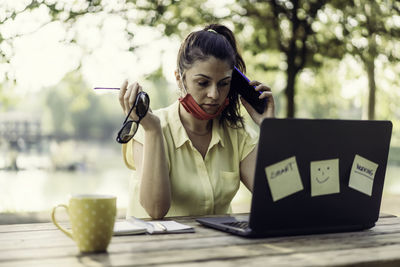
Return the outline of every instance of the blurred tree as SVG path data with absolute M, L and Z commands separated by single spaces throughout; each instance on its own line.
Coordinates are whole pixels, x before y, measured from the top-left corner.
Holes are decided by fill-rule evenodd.
M 216 3 L 205 0 L 160 0 L 156 1 L 144 0 L 127 0 L 116 3 L 93 0 L 67 1 L 33 0 L 25 4 L 21 3 L 16 9 L 10 10 L 5 7 L 0 17 L 0 26 L 11 23 L 21 15 L 36 9 L 46 9 L 49 15 L 37 28 L 53 21 L 60 21 L 66 27 L 66 42 L 76 42 L 74 31 L 67 32 L 79 18 L 93 13 L 110 14 L 117 14 L 125 19 L 127 38 L 132 40 L 136 25 L 151 26 L 168 36 L 175 35 L 183 37 L 195 26 L 203 25 L 207 23 L 224 22 L 235 26 L 235 31 L 248 38 L 240 38 L 244 48 L 254 54 L 270 51 L 277 51 L 284 55 L 285 64 L 272 65 L 268 62 L 260 63 L 258 67 L 265 70 L 278 69 L 285 71 L 287 80 L 285 91 L 287 102 L 287 117 L 295 116 L 295 106 L 296 78 L 303 69 L 309 67 L 318 67 L 326 56 L 340 58 L 347 52 L 357 56 L 363 62 L 369 77 L 369 117 L 373 119 L 375 106 L 375 59 L 380 55 L 384 55 L 390 60 L 397 60 L 400 56 L 392 37 L 398 37 L 399 2 L 392 0 L 347 0 L 271 0 L 267 1 L 255 0 L 237 0 L 226 6 L 215 7 Z M 12 40 L 27 32 L 22 31 L 8 37 L 0 30 L 0 64 L 7 64 L 12 56 Z M 320 18 L 325 16 L 327 4 L 339 14 L 340 23 L 324 22 L 336 26 L 341 23 L 342 33 L 338 34 L 336 28 L 324 31 L 321 27 L 324 23 Z M 135 50 L 135 44 L 131 41 L 130 50 Z M 396 11 L 397 17 L 393 16 Z
M 0 63 L 9 63 L 14 51 L 12 50 L 13 44 L 12 42 L 17 38 L 23 35 L 32 33 L 40 29 L 44 26 L 54 21 L 58 21 L 64 24 L 68 30 L 71 26 L 71 25 L 76 22 L 78 18 L 89 13 L 98 13 L 104 11 L 104 6 L 101 5 L 101 0 L 85 1 L 86 0 L 69 2 L 34 0 L 26 1 L 15 4 L 15 3 L 10 6 L 5 3 L 0 3 L 0 27 L 5 25 L 8 26 L 20 17 L 35 10 L 40 9 L 47 11 L 48 16 L 43 16 L 43 19 L 27 30 L 23 27 L 17 29 L 13 29 L 12 33 L 8 32 L 0 31 Z M 73 38 L 68 41 L 74 42 Z
M 278 50 L 284 55 L 286 64 L 283 68 L 286 72 L 287 78 L 285 93 L 287 101 L 287 117 L 294 117 L 296 108 L 295 105 L 295 94 L 296 78 L 303 68 L 321 64 L 320 58 L 316 57 L 321 40 L 314 37 L 316 33 L 312 28 L 312 24 L 318 19 L 317 14 L 325 5 L 328 0 L 310 1 L 286 0 L 287 1 L 274 0 L 266 1 L 244 0 L 238 0 L 239 8 L 237 14 L 246 19 L 240 20 L 234 20 L 238 28 L 244 30 L 248 29 L 248 22 L 252 25 L 252 32 L 245 48 L 251 50 L 254 54 L 268 50 Z M 267 70 L 272 66 L 267 67 L 267 61 L 264 66 L 261 64 L 258 66 Z
M 4 110 L 6 110 L 11 106 L 15 104 L 16 100 L 15 96 L 12 96 L 10 92 L 7 90 L 8 84 L 6 87 L 5 85 L 9 83 L 13 83 L 10 81 L 5 81 L 2 83 L 0 83 L 0 112 Z
M 57 86 L 46 88 L 44 97 L 45 107 L 48 111 L 49 116 L 46 127 L 56 138 L 61 139 L 68 137 L 72 137 L 83 140 L 96 140 L 100 141 L 109 139 L 115 135 L 123 120 L 123 116 L 118 108 L 111 109 L 110 107 L 115 107 L 116 102 L 116 95 L 97 95 L 87 86 L 78 72 L 70 72 Z M 121 120 L 116 120 L 119 116 Z
M 294 0 L 280 1 L 276 0 L 267 2 L 250 0 L 239 0 L 230 5 L 230 9 L 239 8 L 242 12 L 236 13 L 226 7 L 218 7 L 205 0 L 189 0 L 185 1 L 169 0 L 152 1 L 146 0 L 139 1 L 133 0 L 127 0 L 119 5 L 111 5 L 98 0 L 94 1 L 58 2 L 52 1 L 32 0 L 29 4 L 21 6 L 18 10 L 8 11 L 4 19 L 0 21 L 0 25 L 10 22 L 22 13 L 39 8 L 47 8 L 50 18 L 42 24 L 49 23 L 56 20 L 62 22 L 67 31 L 77 19 L 90 13 L 98 13 L 117 14 L 126 19 L 126 30 L 128 38 L 133 38 L 133 30 L 136 25 L 144 25 L 154 27 L 168 36 L 175 35 L 184 36 L 194 26 L 198 26 L 208 23 L 233 21 L 239 32 L 250 21 L 254 30 L 252 36 L 244 46 L 255 53 L 272 49 L 277 49 L 285 55 L 287 79 L 285 92 L 287 99 L 287 117 L 293 117 L 295 112 L 295 105 L 294 100 L 296 75 L 308 64 L 312 64 L 313 52 L 312 47 L 316 47 L 310 37 L 315 33 L 310 26 L 316 18 L 317 13 L 325 4 L 327 0 L 315 1 L 300 1 Z M 76 41 L 72 32 L 66 41 L 71 42 Z M 10 55 L 2 54 L 2 61 L 8 61 Z M 9 40 L 18 36 L 18 34 L 6 40 L 0 34 L 0 42 Z M 131 42 L 130 50 L 135 50 L 135 45 Z M 248 20 L 243 20 L 239 18 L 244 17 Z
M 175 85 L 171 89 L 171 84 L 167 81 L 163 74 L 163 70 L 162 66 L 148 76 L 146 78 L 143 82 L 143 87 L 145 91 L 149 94 L 151 103 L 151 107 L 153 110 L 165 107 L 169 105 L 177 99 L 177 95 L 174 91 Z
M 159 27 L 168 35 L 177 34 L 181 36 L 187 34 L 188 26 L 200 26 L 207 23 L 223 22 L 234 23 L 236 33 L 244 31 L 250 31 L 250 33 L 243 33 L 248 39 L 240 39 L 241 43 L 245 49 L 255 54 L 264 52 L 268 50 L 276 50 L 285 54 L 287 81 L 285 92 L 287 101 L 287 116 L 292 118 L 295 114 L 295 84 L 297 75 L 307 65 L 321 64 L 314 56 L 318 51 L 318 40 L 312 37 L 315 33 L 311 26 L 316 19 L 318 11 L 323 8 L 327 0 L 315 1 L 299 1 L 295 0 L 277 1 L 238 0 L 229 6 L 229 13 L 214 9 L 205 1 L 139 1 L 132 1 L 139 10 L 143 11 L 142 16 L 137 22 L 149 25 Z M 279 66 L 272 66 L 266 62 L 258 66 L 265 70 L 276 70 Z
M 212 9 L 206 5 L 207 0 L 188 0 L 184 1 L 174 0 L 160 0 L 156 1 L 146 0 L 142 1 L 132 0 L 126 0 L 128 4 L 132 3 L 137 11 L 132 18 L 134 23 L 155 27 L 162 31 L 162 32 L 168 36 L 174 35 L 183 36 L 194 26 L 201 25 L 208 21 L 211 22 L 216 20 L 216 18 L 213 14 Z
M 376 59 L 381 55 L 390 62 L 398 62 L 400 59 L 400 45 L 399 41 L 400 35 L 400 2 L 395 0 L 357 0 L 347 1 L 339 0 L 331 2 L 333 7 L 340 10 L 339 17 L 336 12 L 336 16 L 340 19 L 339 23 L 341 27 L 340 32 L 337 36 L 339 42 L 343 42 L 346 52 L 356 57 L 362 62 L 368 77 L 368 102 L 367 117 L 371 120 L 375 118 L 376 94 L 377 87 L 375 78 L 376 74 Z

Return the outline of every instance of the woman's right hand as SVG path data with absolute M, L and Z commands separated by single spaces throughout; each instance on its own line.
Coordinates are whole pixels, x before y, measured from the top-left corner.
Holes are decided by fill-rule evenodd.
M 128 80 L 125 80 L 120 89 L 119 96 L 119 101 L 123 110 L 125 115 L 127 115 L 130 109 L 134 103 L 137 95 L 142 90 L 142 86 L 137 82 L 128 85 Z M 151 109 L 149 108 L 147 113 L 140 123 L 145 131 L 160 130 L 160 121 L 158 117 L 152 113 Z M 130 115 L 130 119 L 137 121 L 138 119 L 135 108 Z
M 162 219 L 167 213 L 171 204 L 171 194 L 169 174 L 160 120 L 149 108 L 145 116 L 140 122 L 145 132 L 145 136 L 143 144 L 135 141 L 132 142 L 132 154 L 125 156 L 133 157 L 133 161 L 140 180 L 140 185 L 139 202 L 149 215 L 154 219 Z M 129 85 L 127 79 L 120 88 L 119 101 L 126 116 L 134 103 L 138 92 L 142 91 L 142 87 L 136 82 Z M 133 110 L 129 119 L 137 120 L 136 110 Z

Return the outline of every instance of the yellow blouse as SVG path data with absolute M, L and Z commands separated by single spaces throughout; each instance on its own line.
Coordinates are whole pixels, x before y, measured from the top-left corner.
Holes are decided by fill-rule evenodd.
M 240 163 L 254 148 L 257 142 L 256 134 L 242 128 L 238 129 L 220 125 L 217 118 L 213 120 L 212 137 L 208 150 L 204 159 L 192 144 L 181 122 L 179 114 L 179 102 L 177 101 L 171 105 L 153 112 L 160 118 L 163 133 L 166 156 L 168 163 L 172 197 L 170 208 L 166 216 L 185 216 L 196 215 L 225 214 L 231 211 L 230 203 L 238 190 L 240 183 Z M 133 171 L 129 188 L 129 199 L 127 215 L 142 218 L 149 218 L 148 214 L 139 203 L 139 179 Z M 132 141 L 122 146 L 123 157 L 126 165 L 131 169 L 136 170 L 132 155 Z M 141 126 L 133 139 L 143 144 L 144 138 L 144 130 Z

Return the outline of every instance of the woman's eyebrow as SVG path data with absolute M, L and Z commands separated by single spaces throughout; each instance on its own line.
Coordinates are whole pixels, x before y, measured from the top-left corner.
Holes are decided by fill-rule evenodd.
M 212 78 L 208 76 L 203 74 L 196 74 L 193 76 L 199 76 L 203 77 L 207 79 L 211 79 Z M 229 78 L 231 78 L 231 76 L 228 76 L 220 80 L 221 81 L 225 80 Z
M 203 74 L 197 74 L 193 76 L 200 76 L 208 79 L 212 79 L 208 76 Z

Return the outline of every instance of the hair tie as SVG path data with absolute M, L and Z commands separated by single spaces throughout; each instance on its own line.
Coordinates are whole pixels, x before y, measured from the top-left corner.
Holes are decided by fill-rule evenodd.
M 209 32 L 212 32 L 216 34 L 218 34 L 218 32 L 214 31 L 216 30 L 209 28 L 211 29 L 206 30 Z

